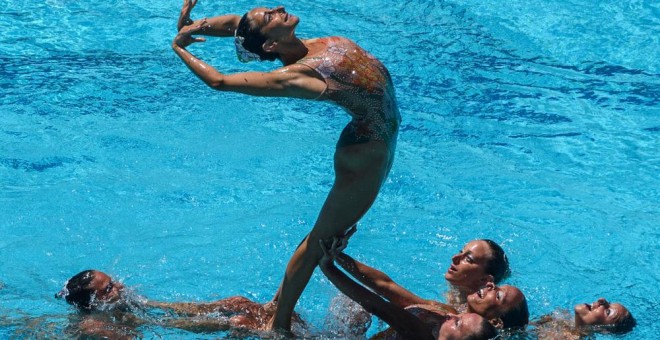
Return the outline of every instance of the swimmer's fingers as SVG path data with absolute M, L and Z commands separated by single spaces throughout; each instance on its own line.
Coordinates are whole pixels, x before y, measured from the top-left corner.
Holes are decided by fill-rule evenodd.
M 185 26 L 191 25 L 194 21 L 190 18 L 190 14 L 197 2 L 197 0 L 184 0 L 177 24 L 177 30 L 180 30 L 179 31 Z
M 328 247 L 324 241 L 325 240 L 319 240 L 319 245 L 321 248 L 323 252 L 324 256 L 325 256 L 329 255 L 328 251 Z
M 188 26 L 181 29 L 175 38 L 174 41 L 175 44 L 183 48 L 188 46 L 193 43 L 200 42 L 205 42 L 207 38 L 199 37 L 193 37 L 192 35 L 200 32 L 204 29 L 208 27 L 208 24 L 205 18 L 199 24 L 192 27 Z
M 345 233 L 344 238 L 348 239 L 349 238 L 357 231 L 357 225 L 358 224 L 354 225 Z
M 339 238 L 340 242 L 337 248 L 337 253 L 339 253 L 343 251 L 348 245 L 348 241 L 351 236 L 355 233 L 357 229 L 356 225 L 354 225 L 341 237 Z
M 343 238 L 333 237 L 332 241 L 331 246 L 328 250 L 329 255 L 334 259 L 338 255 L 340 254 L 345 247 L 344 243 Z
M 184 27 L 184 31 L 189 31 L 189 34 L 199 34 L 203 32 L 205 30 L 211 27 L 211 24 L 208 23 L 207 18 L 204 18 L 200 20 L 199 19 L 198 24 Z
M 204 38 L 199 37 L 201 38 L 192 37 L 191 33 L 189 32 L 180 32 L 175 38 L 173 42 L 175 44 L 179 46 L 180 47 L 184 48 L 188 46 L 193 43 L 200 42 L 204 42 L 207 40 Z
M 320 259 L 319 264 L 322 265 L 327 264 L 333 261 L 334 257 L 330 255 L 330 252 L 327 245 L 324 241 L 325 240 L 319 240 L 319 246 L 321 247 L 323 254 L 322 258 Z

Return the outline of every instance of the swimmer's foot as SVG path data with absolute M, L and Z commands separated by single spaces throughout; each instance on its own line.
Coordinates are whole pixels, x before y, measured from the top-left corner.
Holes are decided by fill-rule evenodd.
M 271 317 L 266 327 L 266 331 L 267 330 L 274 333 L 278 339 L 282 337 L 286 339 L 294 339 L 295 337 L 293 333 L 289 330 L 282 328 L 276 327 L 274 326 L 274 322 L 275 316 Z

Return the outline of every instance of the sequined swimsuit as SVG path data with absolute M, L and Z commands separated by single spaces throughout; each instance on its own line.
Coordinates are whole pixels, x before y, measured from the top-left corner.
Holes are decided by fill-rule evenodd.
M 389 72 L 381 62 L 350 40 L 342 37 L 329 37 L 318 39 L 312 42 L 324 44 L 326 48 L 318 55 L 301 59 L 297 62 L 312 68 L 322 76 L 328 86 L 318 99 L 331 101 L 341 106 L 351 115 L 352 119 L 342 133 L 337 146 L 341 146 L 367 142 L 373 140 L 382 140 L 386 142 L 393 148 L 401 119 L 396 101 L 394 88 Z

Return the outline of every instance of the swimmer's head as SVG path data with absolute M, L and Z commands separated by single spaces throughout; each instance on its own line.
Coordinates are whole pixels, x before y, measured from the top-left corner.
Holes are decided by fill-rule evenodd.
M 585 303 L 574 306 L 575 318 L 575 323 L 577 327 L 590 326 L 600 326 L 596 329 L 619 334 L 628 332 L 634 328 L 636 322 L 629 310 L 619 303 L 609 303 L 605 298 L 601 298 L 591 304 Z
M 286 12 L 283 6 L 269 9 L 262 7 L 256 8 L 246 13 L 239 22 L 235 35 L 235 43 L 239 60 L 246 62 L 254 60 L 258 60 L 262 61 L 267 60 L 271 61 L 275 60 L 280 56 L 275 51 L 280 39 L 294 35 L 294 31 L 299 21 L 299 18 Z
M 114 281 L 106 274 L 102 272 L 93 270 L 85 270 L 75 275 L 68 280 L 62 290 L 55 295 L 58 298 L 63 298 L 70 304 L 82 311 L 91 311 L 95 310 L 102 305 L 119 301 L 124 288 L 123 284 Z
M 487 319 L 494 325 L 499 328 L 509 328 L 513 327 L 517 328 L 524 327 L 529 321 L 529 314 L 527 302 L 523 293 L 516 287 L 509 285 L 497 286 L 491 282 L 474 293 L 467 296 L 467 302 L 468 312 L 478 313 Z
M 442 324 L 437 335 L 435 334 L 437 339 L 452 340 L 485 340 L 494 338 L 497 336 L 497 332 L 494 326 L 489 323 L 484 317 L 474 313 L 464 313 L 456 315 L 450 313 L 447 318 Z
M 493 276 L 493 282 L 496 284 L 508 276 L 510 272 L 509 263 L 508 259 L 504 251 L 500 245 L 493 241 L 489 239 L 482 239 L 480 240 L 487 243 L 490 249 L 491 253 L 486 262 L 486 267 L 485 269 L 486 273 Z
M 509 273 L 509 262 L 503 250 L 498 244 L 491 240 L 487 239 L 469 241 L 459 253 L 452 257 L 452 264 L 445 274 L 445 279 L 461 291 L 472 293 L 489 282 L 499 283 Z

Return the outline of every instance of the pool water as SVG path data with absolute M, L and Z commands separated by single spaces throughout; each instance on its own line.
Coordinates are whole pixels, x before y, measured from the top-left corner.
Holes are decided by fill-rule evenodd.
M 660 241 L 660 4 L 650 1 L 376 1 L 227 1 L 201 1 L 193 13 L 194 17 L 244 12 L 256 5 L 279 5 L 302 18 L 297 33 L 302 37 L 337 35 L 349 37 L 381 59 L 393 75 L 403 120 L 394 166 L 373 208 L 364 217 L 346 252 L 388 273 L 394 280 L 424 297 L 442 299 L 447 287 L 443 277 L 451 256 L 472 238 L 491 238 L 504 246 L 514 270 L 507 282 L 525 291 L 533 318 L 602 297 L 625 304 L 637 318 L 637 327 L 623 339 L 654 339 L 660 331 L 657 321 Z M 335 142 L 349 115 L 328 104 L 289 99 L 255 98 L 212 91 L 187 70 L 170 49 L 181 1 L 3 1 L 0 9 L 0 338 L 61 336 L 72 310 L 62 301 L 52 298 L 69 276 L 91 267 L 110 273 L 149 299 L 168 301 L 208 301 L 239 294 L 261 302 L 269 301 L 278 286 L 290 255 L 313 224 L 333 180 L 332 158 Z M 313 327 L 317 337 L 330 337 L 329 314 L 337 291 L 317 270 L 296 309 Z M 271 63 L 242 64 L 236 60 L 231 39 L 212 39 L 189 49 L 222 71 L 269 70 L 279 65 Z M 171 329 L 144 327 L 144 338 L 215 338 L 223 334 L 197 334 Z M 384 326 L 376 321 L 369 330 L 370 335 Z

